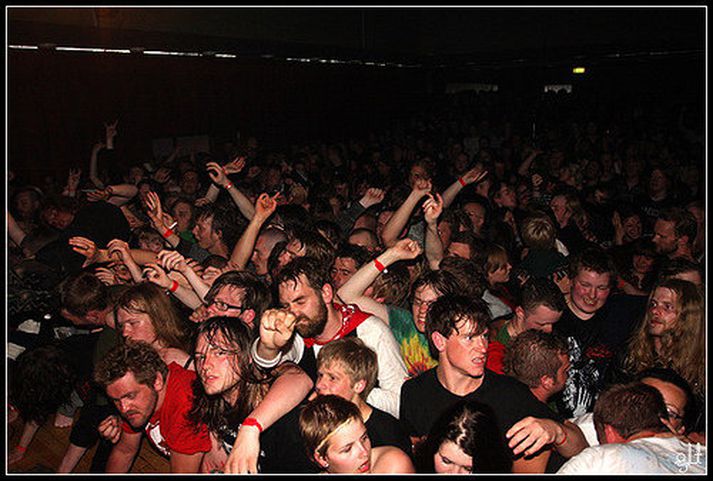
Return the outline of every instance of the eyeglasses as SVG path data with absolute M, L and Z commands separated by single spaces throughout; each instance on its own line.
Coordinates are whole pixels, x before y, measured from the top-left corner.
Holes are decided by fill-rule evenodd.
M 230 309 L 234 309 L 239 310 L 241 313 L 244 307 L 240 306 L 231 305 L 221 301 L 213 300 L 212 305 L 218 310 L 222 312 L 224 312 Z
M 669 419 L 674 420 L 683 420 L 683 416 L 677 412 L 673 406 L 667 405 L 666 404 L 666 408 Z

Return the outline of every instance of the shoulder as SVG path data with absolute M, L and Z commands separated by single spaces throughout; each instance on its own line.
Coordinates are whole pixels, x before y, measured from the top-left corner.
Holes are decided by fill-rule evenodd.
M 413 464 L 409 456 L 402 450 L 393 446 L 382 446 L 380 447 L 372 448 L 372 473 L 414 473 L 415 471 Z

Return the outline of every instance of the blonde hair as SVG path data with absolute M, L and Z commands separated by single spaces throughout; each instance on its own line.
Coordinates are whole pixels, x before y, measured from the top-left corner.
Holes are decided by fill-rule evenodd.
M 703 394 L 705 386 L 705 334 L 704 301 L 702 294 L 693 283 L 676 279 L 668 279 L 659 283 L 653 288 L 649 298 L 649 304 L 657 288 L 665 288 L 671 290 L 675 295 L 675 299 L 677 319 L 672 328 L 663 334 L 661 340 L 661 352 L 656 352 L 653 338 L 647 334 L 651 315 L 649 308 L 630 342 L 625 367 L 634 374 L 650 368 L 659 366 L 671 368 L 687 380 L 697 394 Z
M 504 247 L 503 247 L 498 244 L 491 243 L 486 247 L 487 259 L 485 265 L 486 273 L 490 274 L 503 267 L 508 263 L 508 254 Z
M 324 395 L 316 398 L 305 406 L 299 416 L 300 433 L 304 443 L 309 458 L 314 460 L 315 452 L 324 458 L 329 447 L 329 438 L 341 427 L 351 421 L 358 421 L 363 422 L 359 409 L 355 404 L 336 395 Z
M 533 216 L 524 219 L 521 231 L 522 240 L 525 246 L 536 249 L 551 249 L 555 246 L 556 230 L 555 225 L 549 217 L 545 214 Z
M 348 337 L 333 341 L 324 346 L 318 353 L 317 362 L 318 368 L 321 366 L 331 366 L 337 364 L 341 366 L 349 378 L 351 384 L 353 385 L 362 380 L 365 380 L 365 386 L 363 391 L 359 394 L 361 399 L 366 400 L 369 394 L 376 384 L 378 372 L 377 356 L 375 352 L 364 344 L 361 339 L 354 337 Z

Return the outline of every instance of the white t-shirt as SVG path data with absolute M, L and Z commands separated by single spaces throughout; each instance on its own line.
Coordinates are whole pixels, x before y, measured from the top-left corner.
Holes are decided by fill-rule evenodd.
M 642 438 L 626 443 L 607 444 L 589 447 L 567 461 L 559 470 L 559 474 L 705 474 L 707 466 L 706 446 L 702 445 L 686 443 L 675 437 L 654 437 Z

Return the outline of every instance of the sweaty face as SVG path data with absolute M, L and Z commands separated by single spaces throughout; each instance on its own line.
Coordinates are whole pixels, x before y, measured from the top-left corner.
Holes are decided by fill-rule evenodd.
M 197 373 L 206 393 L 211 396 L 220 394 L 229 404 L 234 405 L 238 395 L 237 386 L 240 379 L 240 374 L 237 359 L 239 353 L 234 346 L 227 342 L 222 333 L 217 332 L 211 337 L 207 332 L 199 335 L 196 344 L 194 355 Z
M 296 318 L 295 330 L 304 338 L 312 338 L 317 336 L 322 333 L 327 322 L 327 318 L 328 310 L 320 291 L 318 291 L 309 286 L 309 283 L 304 274 L 301 274 L 297 281 L 286 281 L 279 285 L 279 296 L 280 302 L 284 308 L 288 309 Z
M 328 365 L 319 365 L 317 379 L 315 386 L 315 390 L 318 395 L 336 395 L 350 401 L 355 400 L 358 394 L 355 390 L 353 385 L 342 364 L 338 362 L 334 362 Z
M 346 257 L 337 257 L 331 270 L 331 276 L 334 288 L 338 289 L 348 281 L 356 272 L 358 268 L 354 259 Z
M 108 396 L 114 403 L 121 416 L 135 429 L 141 428 L 148 422 L 155 410 L 158 398 L 158 393 L 153 386 L 138 383 L 133 373 L 129 371 L 122 377 L 107 386 L 106 391 Z
M 361 420 L 353 420 L 335 430 L 328 441 L 329 444 L 323 460 L 328 464 L 327 471 L 331 473 L 356 474 L 366 473 L 370 472 L 371 467 L 370 463 L 371 447 L 371 443 L 365 426 Z
M 668 255 L 676 252 L 678 240 L 675 234 L 675 225 L 673 221 L 665 221 L 660 219 L 656 221 L 654 228 L 654 235 L 652 240 L 656 247 L 656 250 L 659 254 Z
M 213 301 L 208 305 L 207 310 L 211 318 L 217 316 L 236 317 L 240 317 L 244 309 L 243 304 L 243 299 L 246 291 L 243 288 L 232 285 L 223 285 L 213 297 Z
M 117 325 L 123 337 L 132 341 L 142 341 L 152 345 L 158 341 L 156 332 L 148 314 L 139 312 L 134 310 L 129 310 L 122 308 L 117 311 Z
M 571 295 L 572 307 L 581 314 L 592 315 L 602 307 L 608 298 L 610 291 L 610 273 L 599 273 L 586 269 L 581 269 L 572 282 L 572 286 L 570 291 Z
M 678 315 L 676 303 L 677 299 L 675 292 L 668 288 L 658 287 L 655 290 L 649 304 L 649 312 L 647 329 L 650 336 L 655 337 L 659 337 L 672 328 L 676 324 Z
M 468 455 L 455 443 L 449 440 L 445 440 L 440 446 L 438 450 L 434 455 L 434 462 L 435 472 L 441 474 L 470 474 L 472 471 L 472 457 Z
M 416 329 L 421 333 L 425 332 L 425 326 L 428 310 L 431 304 L 441 296 L 431 285 L 423 285 L 415 290 L 412 305 L 412 313 Z
M 560 318 L 563 312 L 556 311 L 544 305 L 539 305 L 535 308 L 527 311 L 523 310 L 524 322 L 524 329 L 526 330 L 533 329 L 552 334 L 553 326 Z
M 445 345 L 439 358 L 445 357 L 444 361 L 463 376 L 478 378 L 483 376 L 485 371 L 486 353 L 488 345 L 488 332 L 486 328 L 481 334 L 476 334 L 476 326 L 471 320 L 467 319 L 456 324 L 456 330 L 453 330 L 445 341 Z

